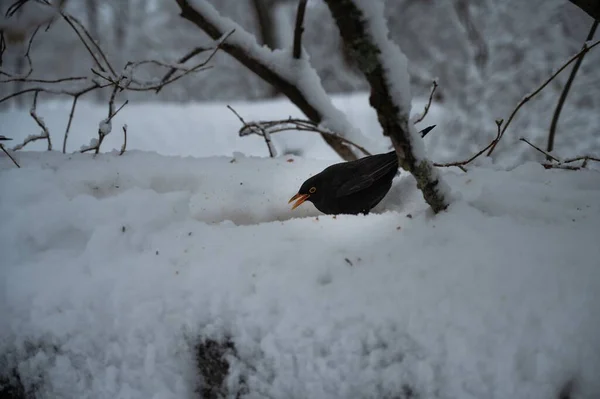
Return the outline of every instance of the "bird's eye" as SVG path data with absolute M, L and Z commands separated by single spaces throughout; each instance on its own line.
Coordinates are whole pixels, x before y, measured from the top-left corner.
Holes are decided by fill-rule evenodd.
M 312 187 L 309 189 L 309 193 L 313 194 L 314 193 L 316 192 L 316 187 Z

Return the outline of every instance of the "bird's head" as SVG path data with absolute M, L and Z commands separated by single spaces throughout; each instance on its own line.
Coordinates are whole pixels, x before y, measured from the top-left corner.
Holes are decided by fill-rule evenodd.
M 292 210 L 296 208 L 306 201 L 309 201 L 314 203 L 319 201 L 322 196 L 323 192 L 323 185 L 319 174 L 312 177 L 305 181 L 299 189 L 297 194 L 292 197 L 288 202 L 289 203 L 296 201 L 293 206 Z

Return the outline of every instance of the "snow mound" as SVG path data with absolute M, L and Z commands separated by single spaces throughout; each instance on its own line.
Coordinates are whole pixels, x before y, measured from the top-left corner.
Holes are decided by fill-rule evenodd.
M 2 258 L 0 269 L 0 366 L 17 370 L 25 389 L 42 398 L 193 398 L 200 382 L 190 342 L 202 337 L 231 337 L 238 355 L 231 363 L 230 387 L 235 387 L 235 376 L 244 376 L 248 398 L 388 398 L 405 397 L 434 398 L 552 398 L 570 381 L 578 398 L 600 397 L 600 320 L 597 307 L 600 302 L 600 172 L 547 170 L 532 162 L 509 172 L 474 167 L 468 174 L 448 169 L 442 172 L 457 198 L 448 211 L 434 217 L 422 200 L 411 177 L 400 176 L 376 213 L 366 216 L 320 216 L 310 203 L 290 212 L 287 201 L 307 177 L 330 163 L 292 158 L 261 159 L 241 157 L 183 158 L 136 152 L 93 156 L 20 152 L 21 170 L 6 162 L 0 163 L 0 238 Z

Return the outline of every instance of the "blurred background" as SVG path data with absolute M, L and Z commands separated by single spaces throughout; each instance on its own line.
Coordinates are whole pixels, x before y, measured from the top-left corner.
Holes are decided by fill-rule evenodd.
M 506 118 L 522 97 L 534 89 L 582 47 L 592 23 L 592 18 L 566 0 L 387 0 L 386 7 L 390 36 L 409 58 L 413 98 L 427 98 L 433 78 L 440 84 L 433 102 L 444 109 L 443 127 L 429 139 L 432 145 L 445 148 L 449 158 L 467 153 L 490 141 L 495 132 L 494 118 Z M 155 59 L 172 62 L 194 48 L 209 43 L 210 39 L 195 26 L 180 17 L 177 2 L 170 0 L 66 0 L 66 10 L 81 20 L 103 48 L 114 65 L 119 69 L 128 61 Z M 158 95 L 151 92 L 127 93 L 128 98 L 137 102 L 160 102 L 179 103 L 241 100 L 254 101 L 276 98 L 279 94 L 227 54 L 219 53 L 212 63 L 213 69 L 186 77 L 166 87 Z M 577 155 L 600 152 L 600 67 L 600 50 L 593 49 L 585 58 L 560 118 L 556 149 Z M 333 95 L 366 91 L 368 86 L 345 52 L 336 25 L 323 1 L 309 0 L 303 42 L 326 90 Z M 258 42 L 273 48 L 291 47 L 297 2 L 282 0 L 210 0 L 217 9 L 255 35 Z M 35 69 L 33 77 L 51 78 L 89 74 L 90 56 L 64 21 L 59 21 L 35 40 L 31 53 Z M 526 137 L 541 144 L 545 142 L 553 111 L 569 72 L 569 68 L 520 112 L 512 127 L 514 148 L 522 157 L 535 156 L 529 147 L 517 145 L 517 137 Z M 9 42 L 2 68 L 17 72 L 27 67 L 22 56 L 28 40 Z M 22 88 L 23 83 L 0 84 L 0 97 Z M 30 98 L 19 97 L 1 107 L 30 107 Z M 106 102 L 109 92 L 95 91 L 87 100 Z M 3 13 L 13 0 L 0 0 Z

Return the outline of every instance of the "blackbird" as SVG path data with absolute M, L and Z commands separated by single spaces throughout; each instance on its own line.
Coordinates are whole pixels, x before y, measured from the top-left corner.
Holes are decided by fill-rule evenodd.
M 387 153 L 369 156 L 353 161 L 335 164 L 328 167 L 318 174 L 311 177 L 303 183 L 298 192 L 288 202 L 296 201 L 292 208 L 294 209 L 306 201 L 312 202 L 317 209 L 326 214 L 366 214 L 382 200 L 389 190 L 399 167 L 396 153 L 392 151 Z

